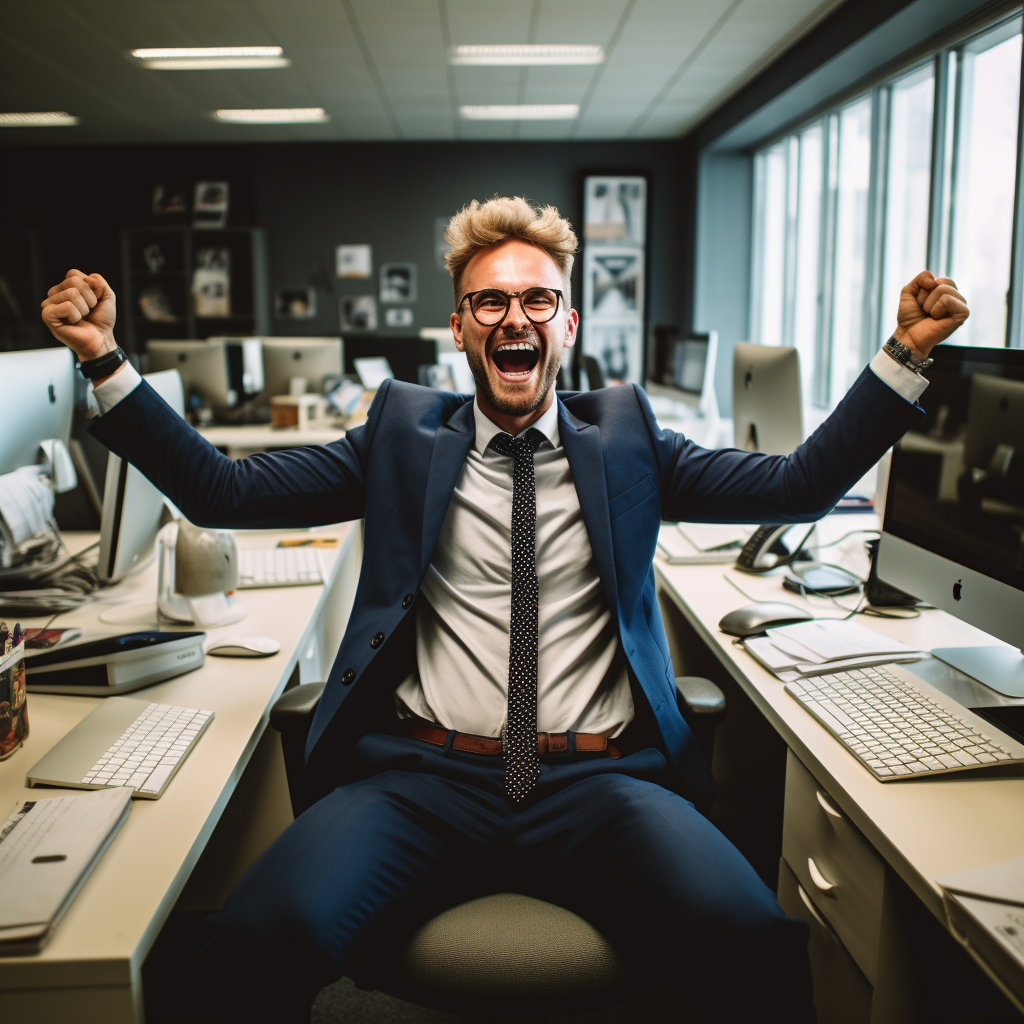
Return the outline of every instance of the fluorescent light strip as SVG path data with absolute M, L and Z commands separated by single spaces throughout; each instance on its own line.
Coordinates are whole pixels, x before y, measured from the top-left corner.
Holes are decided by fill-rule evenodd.
M 472 120 L 564 120 L 576 118 L 579 114 L 579 106 L 575 104 L 534 104 L 530 105 L 468 105 L 460 107 L 461 118 Z
M 459 65 L 495 66 L 502 65 L 590 65 L 603 63 L 605 56 L 602 46 L 589 44 L 494 44 L 490 45 L 463 45 L 452 47 L 449 56 L 449 63 Z
M 52 112 L 18 112 L 0 113 L 0 127 L 40 127 L 73 126 L 80 124 L 80 119 L 65 112 L 50 111 Z
M 130 54 L 150 70 L 196 70 L 277 68 L 290 66 L 290 60 L 284 57 L 281 46 L 242 46 L 238 47 L 190 47 L 168 48 L 143 48 L 132 50 Z
M 273 124 L 318 123 L 329 121 L 331 116 L 322 108 L 223 109 L 216 110 L 212 114 L 215 120 L 226 123 L 253 124 Z

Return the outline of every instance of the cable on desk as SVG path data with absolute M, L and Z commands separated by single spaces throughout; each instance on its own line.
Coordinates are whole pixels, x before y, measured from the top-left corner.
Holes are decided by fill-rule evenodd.
M 83 556 L 99 547 L 98 541 L 76 554 L 70 554 L 63 542 L 55 523 L 50 523 L 51 532 L 26 550 L 18 552 L 18 564 L 0 569 L 0 611 L 24 614 L 61 613 L 78 607 L 86 602 L 104 583 L 98 576 L 95 563 L 87 564 L 81 561 Z

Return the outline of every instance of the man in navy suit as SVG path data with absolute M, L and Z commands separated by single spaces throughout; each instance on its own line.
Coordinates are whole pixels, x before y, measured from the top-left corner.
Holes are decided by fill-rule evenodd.
M 880 352 L 825 424 L 789 457 L 704 449 L 658 425 L 640 388 L 620 387 L 556 398 L 553 388 L 564 350 L 575 342 L 579 317 L 569 304 L 569 277 L 577 239 L 555 209 L 534 210 L 522 199 L 499 199 L 466 207 L 449 225 L 449 265 L 456 288 L 452 332 L 475 374 L 476 400 L 390 381 L 379 390 L 365 424 L 331 444 L 228 461 L 181 421 L 116 353 L 113 294 L 100 276 L 71 271 L 43 303 L 43 320 L 82 360 L 102 413 L 91 432 L 138 467 L 197 524 L 233 527 L 300 527 L 364 518 L 366 550 L 353 613 L 310 732 L 306 764 L 325 782 L 324 797 L 296 820 L 251 868 L 216 919 L 216 950 L 236 1011 L 243 1001 L 256 1019 L 301 1019 L 319 987 L 347 971 L 387 966 L 399 938 L 436 911 L 486 892 L 519 891 L 572 908 L 609 937 L 633 969 L 660 984 L 677 984 L 700 1020 L 813 1020 L 803 924 L 787 917 L 745 860 L 694 807 L 712 796 L 710 772 L 677 708 L 671 662 L 655 595 L 652 561 L 660 520 L 793 522 L 817 520 L 922 414 L 915 401 L 926 385 L 917 364 L 968 316 L 954 283 L 923 272 L 903 290 L 892 352 Z

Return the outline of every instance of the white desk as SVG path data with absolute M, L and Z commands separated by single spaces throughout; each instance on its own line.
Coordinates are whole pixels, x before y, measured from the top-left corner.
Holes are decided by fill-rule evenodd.
M 296 673 L 302 683 L 321 679 L 334 658 L 351 609 L 361 554 L 359 524 L 343 524 L 316 531 L 343 538 L 338 550 L 324 550 L 325 585 L 238 592 L 249 613 L 240 623 L 209 630 L 211 637 L 244 634 L 273 636 L 283 644 L 280 653 L 267 659 L 208 658 L 200 669 L 128 695 L 139 700 L 214 709 L 216 717 L 159 801 L 135 800 L 126 823 L 67 912 L 49 945 L 35 957 L 0 958 L 0 1002 L 5 1020 L 20 1022 L 129 1022 L 142 1020 L 141 968 L 148 951 L 187 883 L 236 788 L 259 798 L 255 812 L 231 804 L 233 840 L 226 871 L 232 876 L 206 886 L 228 887 L 292 818 L 282 782 L 269 794 L 265 784 L 280 759 L 279 744 L 262 741 L 270 707 Z M 30 734 L 23 748 L 0 764 L 0 808 L 5 816 L 17 800 L 61 794 L 65 790 L 25 788 L 24 773 L 103 698 L 28 694 Z M 56 622 L 111 634 L 143 627 L 146 617 L 130 610 L 153 605 L 157 588 L 155 563 L 132 578 L 102 594 L 99 602 L 66 614 Z M 266 547 L 303 531 L 238 533 L 239 547 Z M 243 784 L 247 768 L 262 778 L 257 786 Z M 112 614 L 125 624 L 112 626 L 99 620 Z
M 339 439 L 345 432 L 338 421 L 327 419 L 312 421 L 308 428 L 300 431 L 297 427 L 274 427 L 269 424 L 239 425 L 216 425 L 200 428 L 199 433 L 214 446 L 224 449 L 231 458 L 241 458 L 257 452 L 273 448 L 285 448 L 328 444 Z
M 782 600 L 801 605 L 803 598 L 782 590 L 780 574 L 758 577 L 736 572 L 725 565 L 669 566 L 658 557 L 654 564 L 677 674 L 717 664 L 719 679 L 734 682 L 789 747 L 783 849 L 808 842 L 807 809 L 791 805 L 802 787 L 816 786 L 854 827 L 844 841 L 852 857 L 859 832 L 872 847 L 863 856 L 878 860 L 876 882 L 894 872 L 945 929 L 946 921 L 936 877 L 1024 855 L 1024 778 L 982 779 L 950 776 L 885 785 L 877 781 L 783 689 L 784 685 L 716 628 L 724 613 L 749 602 L 723 578 L 728 575 L 757 600 Z M 824 896 L 807 883 L 818 909 L 850 951 L 857 950 L 859 969 L 874 989 L 873 1003 L 868 991 L 869 1020 L 914 1021 L 918 985 L 923 984 L 893 935 L 900 932 L 898 900 L 883 896 L 868 947 L 858 945 L 859 937 L 846 938 L 858 925 L 842 918 L 841 898 Z M 996 643 L 995 639 L 941 611 L 930 610 L 911 620 L 859 619 L 866 626 L 920 648 Z M 875 515 L 830 516 L 819 530 L 828 540 L 859 527 L 878 527 Z M 822 553 L 831 561 L 861 560 L 858 570 L 867 570 L 862 538 L 851 538 L 844 547 Z M 821 598 L 813 598 L 816 615 L 844 614 Z M 789 864 L 798 878 L 806 877 L 807 863 Z M 991 694 L 991 704 L 1021 703 Z M 929 667 L 938 675 L 951 675 L 929 659 Z M 826 830 L 846 827 L 833 818 Z M 835 869 L 841 875 L 845 865 L 836 862 Z M 822 807 L 812 810 L 828 820 Z M 721 766 L 716 746 L 716 775 Z

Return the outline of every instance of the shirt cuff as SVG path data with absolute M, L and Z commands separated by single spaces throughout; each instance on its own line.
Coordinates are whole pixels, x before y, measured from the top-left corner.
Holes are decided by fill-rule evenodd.
M 930 383 L 923 376 L 898 363 L 882 349 L 876 354 L 869 364 L 872 371 L 884 382 L 909 402 L 915 405 Z
M 93 394 L 99 408 L 99 416 L 105 414 L 135 389 L 141 381 L 141 376 L 131 364 L 126 362 L 114 374 L 98 385 L 93 386 Z

